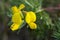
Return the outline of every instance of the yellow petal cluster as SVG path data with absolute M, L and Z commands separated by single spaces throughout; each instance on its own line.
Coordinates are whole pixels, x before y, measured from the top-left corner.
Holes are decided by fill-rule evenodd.
M 24 4 L 21 4 L 18 9 L 16 6 L 14 6 L 11 8 L 13 13 L 12 17 L 12 21 L 13 23 L 10 28 L 12 31 L 18 30 L 20 25 L 21 25 L 23 20 L 22 21 L 22 17 L 21 12 L 22 14 L 21 9 L 23 9 L 25 7 Z
M 22 12 L 21 11 L 25 6 L 26 5 L 22 4 L 17 8 L 18 7 L 14 6 L 10 9 L 12 9 L 12 13 L 13 13 L 11 21 L 13 22 L 13 23 L 10 28 L 12 31 L 18 30 L 19 29 L 21 25 L 23 20 L 22 21 L 23 16 L 22 18 Z M 36 20 L 36 14 L 34 12 L 30 11 L 25 13 L 27 14 L 26 15 L 25 20 L 28 25 L 29 25 L 30 29 L 36 29 L 37 27 L 36 23 L 34 23 Z
M 26 15 L 25 19 L 27 24 L 29 25 L 31 29 L 36 29 L 37 27 L 38 26 L 34 23 L 36 20 L 36 14 L 34 12 L 30 11 L 31 12 L 27 12 Z

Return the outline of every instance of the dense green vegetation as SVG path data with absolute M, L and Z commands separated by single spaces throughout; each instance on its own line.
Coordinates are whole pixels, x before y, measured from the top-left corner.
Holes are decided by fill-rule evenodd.
M 4 26 L 3 30 L 6 30 L 4 31 L 1 30 L 1 34 L 0 32 L 0 34 L 4 35 L 2 33 L 6 33 L 8 29 L 9 25 L 10 27 L 11 13 L 11 7 L 15 5 L 18 6 L 21 4 L 25 4 L 26 8 L 22 11 L 26 10 L 27 11 L 32 11 L 36 12 L 37 17 L 37 21 L 36 21 L 38 28 L 36 30 L 32 30 L 28 29 L 29 32 L 32 38 L 31 40 L 60 40 L 60 0 L 0 0 L 0 24 L 2 24 L 1 26 L 0 29 L 1 29 L 2 25 Z M 41 10 L 42 10 L 42 11 L 41 12 Z M 8 26 L 8 27 L 7 28 L 7 26 Z

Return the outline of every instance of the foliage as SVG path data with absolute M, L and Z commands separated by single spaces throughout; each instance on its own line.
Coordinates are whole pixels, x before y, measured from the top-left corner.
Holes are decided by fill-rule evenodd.
M 37 24 L 37 29 L 34 30 L 32 30 L 26 26 L 28 28 L 28 30 L 30 30 L 30 32 L 33 35 L 34 35 L 33 38 L 35 38 L 36 40 L 53 40 L 54 39 L 54 40 L 60 40 L 60 19 L 58 17 L 57 18 L 55 18 L 55 20 L 54 20 L 50 17 L 50 14 L 45 9 L 43 9 L 43 7 L 48 7 L 48 6 L 56 6 L 57 4 L 59 4 L 59 0 L 52 0 L 50 1 L 50 0 L 47 0 L 45 1 L 45 0 L 9 0 L 9 3 L 10 3 L 9 5 L 10 5 L 7 12 L 7 15 L 10 19 L 9 23 L 8 23 L 8 26 L 11 26 L 12 22 L 11 23 L 12 11 L 11 11 L 11 8 L 12 6 L 16 5 L 18 8 L 20 4 L 24 4 L 26 7 L 24 8 L 24 10 L 22 10 L 23 14 L 25 11 L 32 11 L 36 13 L 36 16 L 37 18 L 35 23 Z M 23 25 L 21 26 L 22 28 L 25 27 L 26 23 L 24 22 Z M 20 30 L 21 28 L 18 31 Z M 58 1 L 56 2 L 56 1 Z M 6 0 L 5 0 L 6 1 Z M 25 15 L 25 14 L 24 15 Z M 25 17 L 25 16 L 24 16 Z M 34 34 L 35 33 L 35 34 Z M 36 38 L 35 38 L 36 37 Z

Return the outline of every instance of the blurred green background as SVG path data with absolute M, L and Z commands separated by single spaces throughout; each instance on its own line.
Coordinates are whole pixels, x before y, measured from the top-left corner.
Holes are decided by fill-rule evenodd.
M 45 12 L 47 12 L 49 14 L 48 16 L 50 17 L 54 25 L 54 26 L 52 26 L 52 29 L 47 29 L 44 31 L 43 29 L 42 31 L 36 30 L 36 31 L 33 30 L 31 32 L 25 31 L 25 30 L 29 30 L 25 28 L 25 29 L 23 29 L 23 31 L 21 31 L 22 33 L 19 34 L 20 36 L 17 35 L 17 37 L 14 31 L 14 33 L 15 35 L 11 34 L 12 32 L 9 31 L 9 27 L 8 24 L 11 19 L 10 17 L 11 17 L 11 14 L 10 14 L 11 12 L 10 12 L 11 10 L 10 9 L 13 5 L 19 6 L 21 3 L 24 3 L 25 5 L 27 6 L 26 9 L 28 12 L 29 10 L 34 10 L 34 9 L 28 9 L 31 8 L 29 5 L 26 5 L 26 3 L 24 3 L 24 0 L 0 0 L 0 40 L 60 40 L 60 0 L 33 0 L 33 3 L 32 3 L 32 0 L 28 0 L 31 4 L 37 3 L 35 6 L 35 7 L 37 7 L 37 5 L 43 5 L 41 6 L 43 10 L 44 8 Z M 37 17 L 42 16 L 42 14 L 41 15 L 37 14 L 38 16 Z M 37 3 L 36 1 L 39 1 L 40 4 Z M 39 22 L 38 20 L 40 20 L 38 19 L 37 22 L 38 25 L 39 25 L 38 22 Z M 22 33 L 24 33 L 24 36 L 22 36 Z M 40 3 L 40 1 L 42 1 L 42 3 Z M 44 15 L 44 17 L 47 15 Z M 16 39 L 15 39 L 15 36 L 16 36 Z M 14 36 L 12 37 L 12 35 Z M 31 37 L 30 35 L 32 35 Z M 21 39 L 18 38 L 21 38 Z M 49 18 L 48 18 L 50 20 Z M 32 33 L 30 34 L 30 33 Z M 36 34 L 36 33 L 38 33 Z M 34 2 L 35 1 L 35 2 Z M 33 7 L 32 7 L 33 8 Z M 9 31 L 9 32 L 8 32 Z M 25 32 L 24 31 L 25 31 Z M 36 31 L 37 31 L 37 32 Z M 35 32 L 36 32 L 36 33 Z M 35 33 L 35 34 L 34 34 Z M 34 34 L 34 35 L 33 34 Z M 11 36 L 10 35 L 11 35 Z

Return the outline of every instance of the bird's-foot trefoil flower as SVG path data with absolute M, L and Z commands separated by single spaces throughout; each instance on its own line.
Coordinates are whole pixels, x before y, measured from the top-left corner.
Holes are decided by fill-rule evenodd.
M 37 27 L 38 26 L 34 23 L 36 20 L 36 14 L 34 12 L 30 11 L 31 12 L 26 12 L 26 16 L 25 19 L 26 23 L 30 26 L 31 29 L 36 29 Z
M 12 19 L 11 19 L 13 23 L 10 28 L 12 31 L 17 30 L 19 29 L 23 21 L 22 18 L 23 18 L 21 14 L 22 14 L 22 11 L 21 10 L 25 7 L 24 4 L 21 4 L 18 9 L 16 6 L 14 6 L 10 9 L 12 9 L 13 16 L 12 14 Z

